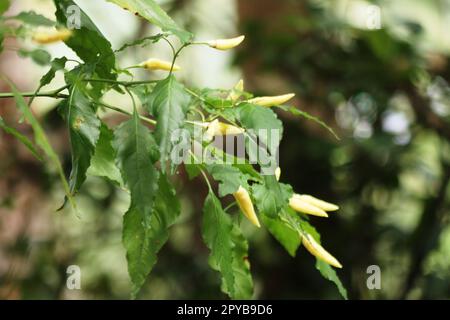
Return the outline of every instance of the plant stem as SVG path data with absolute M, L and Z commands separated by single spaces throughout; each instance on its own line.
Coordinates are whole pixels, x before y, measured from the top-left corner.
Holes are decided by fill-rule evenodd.
M 135 81 L 122 81 L 107 79 L 84 79 L 84 81 L 91 82 L 98 82 L 116 84 L 121 85 L 125 87 L 143 84 L 149 84 L 158 82 L 160 80 L 155 80 Z
M 134 115 L 132 113 L 114 106 L 107 104 L 103 102 L 94 102 L 101 106 L 105 107 L 105 108 L 113 110 L 126 115 L 130 116 Z M 156 125 L 157 122 L 154 120 L 141 115 L 140 114 L 140 119 L 150 124 L 155 125 Z
M 34 96 L 38 97 L 42 97 L 61 98 L 66 98 L 70 97 L 66 94 L 64 94 L 58 93 L 66 88 L 64 88 L 60 90 L 59 89 L 54 91 L 46 92 L 41 92 L 36 94 L 35 92 L 23 92 L 20 94 L 24 97 L 34 97 Z M 5 92 L 7 93 L 0 93 L 0 98 L 13 98 L 14 94 L 10 92 Z

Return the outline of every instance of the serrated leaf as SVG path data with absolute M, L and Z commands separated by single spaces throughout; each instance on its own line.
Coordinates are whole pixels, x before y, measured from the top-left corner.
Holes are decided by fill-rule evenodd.
M 61 110 L 66 121 L 69 129 L 72 158 L 72 168 L 69 181 L 71 191 L 73 194 L 77 193 L 84 182 L 86 178 L 86 174 L 91 162 L 91 159 L 94 153 L 96 145 L 100 135 L 100 130 L 101 120 L 97 117 L 95 109 L 91 103 L 76 83 L 71 89 L 70 97 L 65 105 L 63 105 Z
M 248 247 L 239 230 L 233 223 L 231 219 L 223 209 L 218 198 L 210 191 L 205 201 L 203 212 L 202 230 L 204 242 L 211 251 L 210 256 L 210 263 L 212 268 L 220 272 L 222 276 L 222 288 L 231 298 L 250 298 L 252 293 L 251 286 L 251 278 L 249 270 L 247 251 Z
M 138 14 L 163 30 L 171 33 L 178 37 L 183 43 L 187 43 L 192 39 L 193 35 L 189 32 L 179 27 L 167 14 L 154 0 L 107 0 L 110 2 L 120 6 L 125 9 L 130 11 L 134 14 Z
M 236 192 L 240 185 L 245 187 L 247 184 L 246 178 L 245 178 L 240 170 L 230 165 L 216 164 L 206 166 L 207 170 L 213 177 L 217 181 L 219 181 L 219 196 L 222 197 L 232 193 Z
M 154 84 L 139 84 L 141 85 L 131 86 L 130 91 L 134 93 L 139 99 L 143 108 L 147 110 L 151 109 L 150 108 L 151 98 L 151 93 L 153 90 L 155 86 Z
M 262 221 L 269 231 L 275 238 L 286 250 L 294 258 L 297 250 L 301 243 L 301 239 L 299 233 L 297 229 L 293 224 L 289 222 L 290 217 L 288 211 L 283 209 L 277 217 L 271 218 L 265 215 L 261 215 Z
M 335 133 L 333 129 L 330 127 L 324 122 L 318 118 L 304 111 L 298 109 L 294 107 L 280 106 L 276 106 L 279 108 L 285 111 L 287 111 L 294 115 L 304 117 L 304 118 L 315 122 L 324 128 L 328 131 L 338 140 L 340 140 L 339 136 Z
M 129 273 L 133 284 L 132 297 L 136 297 L 137 294 L 157 260 L 157 254 L 168 239 L 169 234 L 168 229 L 175 221 L 180 213 L 180 205 L 174 189 L 164 175 L 160 175 L 153 213 L 150 219 L 149 225 L 144 224 L 141 213 L 135 207 L 131 207 L 124 217 L 123 236 L 123 242 L 127 252 L 127 257 Z
M 233 224 L 231 237 L 234 244 L 233 253 L 233 261 L 232 266 L 234 277 L 234 290 L 232 290 L 228 288 L 225 281 L 222 281 L 222 285 L 221 287 L 222 291 L 226 293 L 234 299 L 251 299 L 253 292 L 253 282 L 250 270 L 250 266 L 248 254 L 248 243 L 237 224 Z M 235 291 L 234 292 L 234 297 L 230 292 Z
M 94 154 L 91 160 L 91 165 L 88 170 L 88 174 L 94 176 L 104 177 L 122 186 L 123 182 L 120 172 L 115 163 L 115 151 L 112 145 L 113 138 L 114 136 L 112 131 L 102 122 L 100 129 L 100 135 L 96 145 Z
M 55 25 L 55 22 L 49 19 L 42 15 L 35 13 L 37 12 L 31 11 L 23 11 L 25 12 L 21 12 L 17 15 L 9 18 L 11 19 L 15 19 L 32 26 L 43 26 L 50 27 Z
M 328 264 L 320 259 L 316 259 L 316 268 L 321 274 L 324 278 L 334 283 L 338 289 L 339 292 L 343 298 L 347 300 L 348 298 L 347 291 L 345 288 L 337 275 L 336 271 Z
M 66 45 L 70 47 L 86 64 L 92 65 L 95 69 L 95 71 L 101 78 L 114 79 L 117 77 L 113 72 L 115 65 L 115 55 L 109 42 L 86 14 L 80 9 L 80 15 L 81 28 L 72 30 L 73 34 L 70 38 L 65 41 Z M 56 14 L 59 23 L 63 25 L 67 25 L 68 19 L 67 13 L 69 8 L 77 5 L 71 0 L 54 0 L 57 9 Z
M 160 40 L 164 35 L 162 34 L 156 34 L 158 35 L 150 36 L 149 36 L 135 40 L 129 43 L 124 44 L 123 46 L 116 50 L 114 51 L 117 53 L 121 52 L 128 48 L 136 46 L 144 47 L 151 43 L 154 43 Z
M 169 156 L 175 141 L 172 136 L 177 130 L 183 127 L 189 105 L 190 97 L 185 91 L 183 86 L 178 82 L 173 75 L 169 75 L 166 79 L 159 81 L 153 90 L 150 99 L 150 103 L 149 112 L 156 117 L 157 123 L 155 130 L 155 137 L 159 146 L 161 158 L 160 157 L 162 171 L 165 172 L 166 168 L 166 161 L 169 160 Z M 174 164 L 171 162 L 171 168 L 174 169 Z
M 255 131 L 255 133 L 264 145 L 268 146 L 268 143 L 276 149 L 277 148 L 282 137 L 283 129 L 282 123 L 274 112 L 270 108 L 244 103 L 237 106 L 236 113 L 239 121 L 244 128 L 248 130 L 250 129 Z
M 204 204 L 203 213 L 202 231 L 204 242 L 211 251 L 210 259 L 212 260 L 212 264 L 217 267 L 217 270 L 221 273 L 225 287 L 230 288 L 230 295 L 234 297 L 234 281 L 235 283 L 234 273 L 232 268 L 233 262 L 233 254 L 234 244 L 231 238 L 231 234 L 233 227 L 232 220 L 223 209 L 219 200 L 212 192 L 209 192 Z
M 280 213 L 283 208 L 287 206 L 289 200 L 292 195 L 292 188 L 287 185 L 279 183 L 276 179 L 274 175 L 264 175 L 263 178 L 263 183 L 259 184 L 252 184 L 252 193 L 257 207 L 260 212 L 272 218 L 276 217 Z
M 40 83 L 39 88 L 40 88 L 50 83 L 54 78 L 56 74 L 56 72 L 64 69 L 67 62 L 67 58 L 66 57 L 62 57 L 60 58 L 55 58 L 51 63 L 51 67 L 49 71 L 40 79 Z
M 154 263 L 155 247 L 152 242 L 152 227 L 155 223 L 152 214 L 154 210 L 155 198 L 158 188 L 158 172 L 154 166 L 155 159 L 152 150 L 156 144 L 149 130 L 140 121 L 139 115 L 136 110 L 131 119 L 121 124 L 115 131 L 113 146 L 117 155 L 117 164 L 120 169 L 125 184 L 130 191 L 131 201 L 129 209 L 124 216 L 123 231 L 123 241 L 127 254 L 128 269 L 132 284 L 132 296 L 135 297 L 143 284 Z
M 156 160 L 154 157 L 153 152 L 155 145 L 155 141 L 148 128 L 141 123 L 138 113 L 135 110 L 131 119 L 123 123 L 115 130 L 113 146 L 116 151 L 117 164 L 121 172 L 124 183 L 129 188 L 131 196 L 131 207 L 136 207 L 141 214 L 146 225 L 149 225 L 151 213 L 153 209 L 154 195 L 157 188 L 158 173 L 153 164 Z
M 5 80 L 10 86 L 14 96 L 17 106 L 22 113 L 27 122 L 30 124 L 33 129 L 36 144 L 42 149 L 55 166 L 59 175 L 61 181 L 67 198 L 73 208 L 75 209 L 76 205 L 71 194 L 70 189 L 64 174 L 64 171 L 58 156 L 52 147 L 42 127 L 29 108 L 24 99 L 13 83 L 11 83 L 6 77 Z
M 17 54 L 21 57 L 30 57 L 35 63 L 39 65 L 44 66 L 49 64 L 51 60 L 51 55 L 46 51 L 42 49 L 38 49 L 30 50 L 20 49 Z
M 0 115 L 0 128 L 2 129 L 7 133 L 13 136 L 19 140 L 23 145 L 27 147 L 32 154 L 39 160 L 41 161 L 43 160 L 41 156 L 39 154 L 34 146 L 34 145 L 29 139 L 14 128 L 7 125 L 4 121 L 2 117 Z

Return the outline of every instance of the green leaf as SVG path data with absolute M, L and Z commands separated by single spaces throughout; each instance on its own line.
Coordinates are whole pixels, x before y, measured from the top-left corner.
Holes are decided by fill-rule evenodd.
M 53 149 L 42 127 L 29 108 L 25 101 L 23 97 L 14 85 L 6 77 L 5 80 L 10 86 L 14 95 L 14 98 L 17 104 L 17 106 L 24 116 L 26 120 L 32 127 L 34 132 L 35 140 L 36 144 L 43 150 L 48 157 L 53 163 L 57 169 L 60 179 L 63 185 L 66 196 L 69 201 L 74 209 L 76 208 L 76 205 L 71 194 L 69 186 L 65 177 L 63 169 L 57 154 Z
M 9 8 L 10 4 L 10 0 L 0 0 L 0 15 L 4 14 Z
M 107 178 L 112 181 L 118 183 L 121 187 L 123 184 L 121 174 L 115 163 L 115 151 L 112 145 L 113 138 L 114 136 L 112 131 L 102 122 L 100 129 L 100 135 L 95 148 L 95 152 L 91 160 L 91 165 L 88 170 L 88 175 L 103 177 Z
M 35 49 L 30 51 L 23 49 L 18 50 L 18 55 L 22 57 L 30 57 L 35 63 L 39 65 L 44 66 L 49 64 L 51 60 L 51 55 L 46 51 L 42 49 Z
M 330 127 L 324 122 L 318 118 L 304 111 L 298 109 L 294 107 L 278 106 L 277 107 L 285 111 L 287 111 L 293 114 L 294 115 L 303 117 L 307 119 L 315 122 L 327 130 L 338 140 L 340 140 L 339 136 L 335 133 L 333 129 Z
M 347 300 L 348 298 L 347 291 L 345 288 L 337 275 L 336 271 L 329 265 L 323 261 L 319 259 L 316 259 L 316 268 L 321 274 L 324 278 L 334 283 L 338 289 L 339 292 L 343 298 Z
M 272 218 L 276 217 L 284 207 L 287 207 L 289 200 L 292 195 L 292 188 L 288 185 L 279 183 L 276 179 L 274 175 L 264 175 L 262 184 L 252 184 L 252 193 L 256 204 L 259 211 L 264 214 Z
M 148 128 L 141 123 L 138 113 L 134 111 L 133 118 L 121 124 L 116 130 L 113 145 L 117 155 L 117 163 L 122 175 L 123 180 L 130 191 L 131 197 L 132 207 L 136 207 L 144 219 L 145 224 L 149 225 L 151 213 L 153 209 L 154 195 L 157 188 L 157 171 L 153 164 L 156 160 L 153 154 L 153 149 L 155 146 L 155 141 Z
M 108 0 L 108 1 L 116 4 L 127 10 L 131 11 L 133 14 L 137 14 L 141 16 L 157 26 L 163 30 L 171 33 L 178 37 L 184 44 L 188 42 L 194 37 L 191 33 L 179 27 L 167 14 L 155 1 L 151 0 Z
M 247 179 L 243 175 L 240 170 L 230 165 L 216 164 L 208 165 L 207 168 L 208 172 L 212 175 L 215 180 L 220 182 L 219 185 L 219 196 L 222 197 L 232 193 L 236 192 L 238 188 L 242 185 L 243 187 L 247 186 Z
M 72 158 L 72 168 L 69 181 L 72 194 L 76 194 L 86 179 L 86 173 L 90 165 L 100 133 L 100 127 L 101 123 L 92 104 L 80 89 L 79 84 L 75 84 L 71 89 L 70 97 L 66 104 L 62 106 L 61 110 L 66 121 L 69 129 Z
M 154 211 L 150 219 L 149 225 L 143 223 L 142 215 L 133 205 L 124 217 L 123 234 L 123 242 L 127 252 L 128 269 L 133 286 L 132 293 L 132 297 L 136 297 L 137 294 L 157 260 L 157 254 L 168 239 L 169 234 L 168 229 L 172 225 L 180 214 L 180 205 L 174 189 L 170 184 L 165 176 L 161 174 L 158 185 L 158 191 L 156 195 Z
M 190 101 L 190 97 L 185 91 L 183 86 L 177 81 L 173 75 L 169 75 L 166 79 L 159 81 L 152 92 L 150 100 L 150 108 L 149 112 L 156 117 L 157 123 L 155 130 L 155 137 L 160 149 L 161 159 L 160 158 L 162 171 L 165 172 L 166 166 L 166 162 L 169 158 L 171 152 L 175 141 L 172 136 L 179 129 L 183 127 Z M 172 170 L 175 166 L 171 163 Z
M 201 165 L 199 164 L 190 164 L 184 163 L 185 169 L 188 175 L 189 180 L 191 180 L 201 174 Z
M 64 69 L 67 61 L 67 57 L 62 57 L 60 58 L 55 58 L 51 63 L 51 67 L 49 71 L 40 79 L 40 83 L 39 87 L 41 88 L 46 85 L 50 83 L 54 78 L 56 74 L 56 72 Z
M 267 146 L 269 142 L 273 143 L 273 146 L 276 150 L 282 137 L 283 129 L 282 122 L 277 117 L 276 113 L 269 108 L 251 104 L 243 103 L 238 106 L 236 110 L 239 121 L 244 128 L 254 130 L 256 134 L 263 144 Z M 278 135 L 273 135 L 273 129 Z M 261 129 L 267 132 L 260 132 Z
M 288 210 L 286 209 L 281 211 L 279 215 L 274 218 L 271 218 L 265 215 L 261 215 L 262 221 L 269 231 L 286 250 L 294 258 L 297 250 L 301 243 L 301 239 L 298 230 L 293 223 L 289 222 L 292 218 L 289 214 Z
M 155 43 L 159 41 L 164 35 L 160 33 L 160 34 L 155 35 L 153 36 L 149 36 L 135 40 L 129 43 L 124 44 L 123 46 L 116 50 L 114 51 L 117 53 L 121 52 L 125 50 L 130 47 L 139 46 L 143 48 L 151 43 Z
M 222 289 L 231 297 L 235 299 L 251 298 L 252 292 L 252 284 L 247 255 L 248 246 L 238 227 L 234 225 L 231 219 L 223 209 L 218 198 L 210 191 L 205 201 L 204 207 L 202 229 L 204 242 L 211 251 L 210 256 L 210 264 L 213 269 L 219 271 L 222 276 Z
M 131 199 L 130 207 L 124 217 L 123 236 L 123 242 L 127 253 L 128 269 L 132 284 L 132 296 L 135 297 L 143 284 L 154 263 L 154 256 L 158 249 L 152 241 L 153 229 L 155 222 L 152 214 L 155 208 L 155 196 L 158 189 L 158 172 L 154 166 L 155 158 L 153 150 L 156 144 L 149 130 L 140 121 L 139 115 L 135 109 L 133 118 L 121 124 L 115 131 L 113 146 L 116 150 L 118 167 L 121 171 L 123 180 L 130 191 Z
M 12 17 L 9 17 L 9 19 L 15 19 L 32 26 L 45 26 L 50 27 L 55 25 L 55 22 L 33 11 L 29 11 L 27 12 L 21 12 L 17 15 Z
M 86 14 L 80 9 L 81 17 L 80 16 L 81 28 L 72 30 L 73 34 L 70 38 L 65 41 L 66 45 L 70 47 L 85 63 L 92 65 L 95 69 L 95 71 L 101 78 L 114 79 L 117 77 L 113 72 L 115 65 L 115 55 L 108 40 L 104 37 L 100 31 Z M 70 6 L 77 6 L 72 0 L 54 0 L 57 9 L 56 16 L 60 24 L 67 25 L 68 20 L 67 11 Z
M 154 84 L 142 84 L 134 86 L 128 89 L 132 92 L 139 98 L 143 109 L 149 110 L 151 101 L 151 93 L 153 90 L 155 86 Z
M 41 156 L 38 153 L 34 145 L 29 139 L 14 128 L 10 127 L 6 124 L 1 116 L 0 117 L 0 128 L 4 130 L 7 133 L 14 136 L 16 138 L 31 151 L 31 152 L 37 159 L 41 161 L 43 160 Z
M 250 270 L 250 266 L 248 254 L 248 243 L 237 224 L 233 224 L 231 236 L 232 242 L 234 243 L 232 268 L 234 276 L 234 288 L 230 289 L 225 281 L 222 281 L 221 290 L 234 299 L 251 299 L 253 292 L 253 282 Z M 231 294 L 234 290 L 234 296 Z

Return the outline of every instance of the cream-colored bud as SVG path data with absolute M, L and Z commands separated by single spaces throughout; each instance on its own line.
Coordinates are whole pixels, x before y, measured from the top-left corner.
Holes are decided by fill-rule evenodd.
M 242 35 L 241 36 L 233 38 L 227 39 L 219 39 L 208 41 L 207 44 L 211 47 L 220 50 L 226 50 L 231 49 L 237 46 L 242 43 L 246 36 Z
M 298 194 L 294 194 L 290 199 L 289 201 L 289 205 L 293 210 L 306 214 L 322 217 L 328 217 L 328 215 L 324 210 L 309 203 L 301 199 L 299 195 Z
M 260 227 L 260 223 L 254 209 L 254 207 L 249 194 L 247 190 L 241 186 L 239 186 L 238 190 L 234 193 L 233 194 L 233 195 L 236 200 L 238 205 L 242 212 L 247 218 L 250 222 L 259 228 Z
M 308 203 L 321 209 L 325 211 L 335 211 L 339 209 L 339 207 L 337 205 L 318 199 L 310 195 L 299 195 L 298 198 Z
M 245 132 L 246 131 L 242 128 L 237 127 L 232 125 L 220 122 L 217 118 L 215 120 L 209 123 L 208 123 L 206 132 L 205 133 L 206 140 L 211 140 L 214 136 L 235 135 L 240 134 Z
M 269 96 L 259 97 L 253 98 L 247 101 L 249 103 L 265 107 L 268 107 L 281 105 L 293 98 L 296 95 L 293 93 L 288 93 L 290 94 L 286 94 L 277 96 Z
M 139 66 L 149 70 L 159 70 L 170 71 L 172 67 L 172 63 L 170 62 L 154 58 L 151 58 L 146 61 L 142 62 Z M 173 71 L 177 71 L 181 69 L 178 65 L 173 65 Z
M 277 181 L 279 181 L 281 174 L 281 169 L 282 168 L 278 167 L 276 168 L 274 173 Z
M 342 266 L 340 262 L 333 256 L 328 252 L 318 243 L 316 241 L 310 234 L 306 233 L 302 233 L 301 235 L 302 241 L 303 246 L 314 256 L 331 265 L 337 268 L 342 268 Z
M 56 30 L 45 32 L 35 32 L 32 38 L 33 40 L 34 41 L 40 44 L 49 44 L 58 42 L 63 41 L 65 41 L 71 37 L 73 33 L 71 30 L 65 29 L 58 29 L 60 30 Z
M 241 97 L 244 90 L 244 83 L 242 79 L 234 86 L 234 87 L 229 94 L 227 98 L 227 100 L 230 100 L 234 102 L 238 100 Z

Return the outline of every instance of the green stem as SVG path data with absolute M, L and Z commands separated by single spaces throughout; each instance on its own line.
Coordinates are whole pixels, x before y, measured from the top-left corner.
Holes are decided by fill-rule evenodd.
M 130 116 L 134 115 L 132 113 L 114 106 L 107 104 L 103 102 L 94 102 L 97 104 L 108 109 L 110 109 L 126 115 Z M 155 125 L 156 125 L 157 122 L 154 120 L 141 115 L 140 114 L 140 119 L 150 124 Z
M 70 97 L 66 94 L 61 94 L 60 92 L 67 88 L 64 88 L 60 90 L 59 89 L 54 91 L 46 92 L 40 92 L 36 94 L 36 92 L 25 92 L 19 93 L 24 97 L 42 97 L 61 98 L 66 98 Z M 10 92 L 5 92 L 7 93 L 0 93 L 0 98 L 13 98 L 14 94 Z
M 155 80 L 135 81 L 122 81 L 107 79 L 84 79 L 84 81 L 91 82 L 98 82 L 116 84 L 121 85 L 125 87 L 133 86 L 137 85 L 146 84 L 150 84 L 158 82 L 160 80 Z

